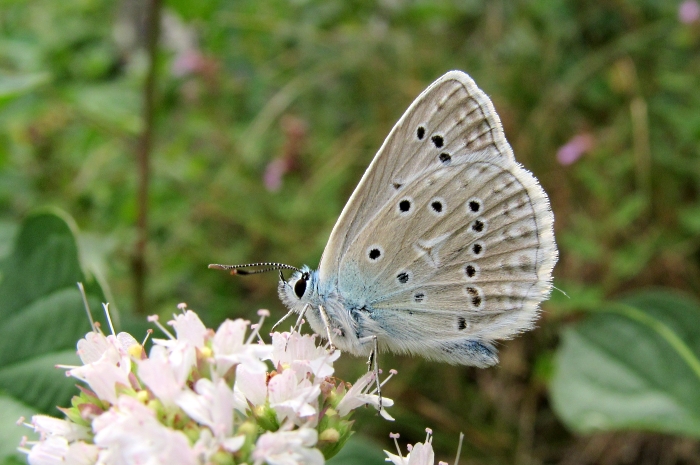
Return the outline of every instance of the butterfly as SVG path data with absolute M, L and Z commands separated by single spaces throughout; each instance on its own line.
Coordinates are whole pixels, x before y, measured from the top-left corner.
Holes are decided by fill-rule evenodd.
M 435 81 L 417 97 L 390 132 L 341 213 L 322 256 L 318 270 L 275 263 L 209 266 L 243 274 L 286 268 L 295 270 L 288 280 L 280 272 L 279 295 L 292 314 L 303 315 L 314 331 L 328 338 L 338 349 L 357 355 L 371 355 L 377 350 L 411 354 L 453 364 L 487 367 L 498 363 L 496 341 L 510 338 L 533 327 L 542 301 L 548 298 L 552 287 L 552 271 L 558 257 L 550 201 L 535 177 L 516 161 L 492 102 L 466 73 L 452 70 Z M 267 270 L 245 271 L 246 267 L 268 265 Z

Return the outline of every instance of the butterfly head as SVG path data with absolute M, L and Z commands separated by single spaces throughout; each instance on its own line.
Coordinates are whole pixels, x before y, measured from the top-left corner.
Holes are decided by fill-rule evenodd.
M 310 302 L 312 295 L 315 294 L 315 289 L 317 281 L 317 273 L 304 265 L 302 268 L 294 272 L 289 279 L 285 280 L 281 272 L 280 275 L 280 281 L 278 287 L 278 292 L 281 299 L 290 309 L 300 312 L 304 305 Z

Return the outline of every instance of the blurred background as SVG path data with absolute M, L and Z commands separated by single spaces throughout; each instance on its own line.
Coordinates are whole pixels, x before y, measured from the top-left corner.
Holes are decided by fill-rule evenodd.
M 0 459 L 17 463 L 15 418 L 38 411 L 59 415 L 53 405 L 67 405 L 75 387 L 51 366 L 74 352 L 75 340 L 90 329 L 73 284 L 85 280 L 94 314 L 108 300 L 121 328 L 144 335 L 146 314 L 172 315 L 178 302 L 187 302 L 211 328 L 227 317 L 254 317 L 257 308 L 270 308 L 273 322 L 286 312 L 276 294 L 277 275 L 234 277 L 208 269 L 206 264 L 272 261 L 316 267 L 336 218 L 382 141 L 412 100 L 432 81 L 452 68 L 466 71 L 493 100 L 517 159 L 537 176 L 552 201 L 560 259 L 554 271 L 555 290 L 535 330 L 500 345 L 501 365 L 484 370 L 430 363 L 420 359 L 382 355 L 382 366 L 400 371 L 384 391 L 395 403 L 390 424 L 368 410 L 356 417 L 357 449 L 393 449 L 388 432 L 401 432 L 401 444 L 423 441 L 425 427 L 432 427 L 437 458 L 453 463 L 460 431 L 466 435 L 460 464 L 700 463 L 700 95 L 700 5 L 697 1 L 617 0 L 414 1 L 278 0 L 207 1 L 0 0 L 0 318 L 0 405 L 2 416 Z M 364 360 L 344 356 L 337 376 L 352 381 L 365 370 Z M 335 458 L 340 463 L 382 463 L 381 453 L 370 459 Z

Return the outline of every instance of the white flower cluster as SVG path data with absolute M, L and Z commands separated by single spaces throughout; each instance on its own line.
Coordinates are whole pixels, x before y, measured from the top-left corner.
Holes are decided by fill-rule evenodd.
M 78 342 L 78 353 L 84 365 L 70 368 L 66 373 L 88 384 L 72 401 L 72 407 L 63 409 L 65 420 L 39 415 L 34 416 L 30 425 L 40 436 L 38 441 L 24 441 L 20 450 L 26 452 L 30 465 L 77 464 L 183 464 L 320 464 L 339 451 L 352 433 L 350 417 L 353 410 L 363 405 L 374 405 L 387 420 L 392 418 L 383 410 L 394 402 L 371 391 L 375 375 L 370 371 L 352 386 L 333 377 L 333 363 L 341 353 L 316 344 L 315 337 L 294 332 L 272 333 L 272 344 L 264 344 L 257 333 L 267 312 L 260 311 L 261 320 L 247 336 L 249 322 L 240 319 L 226 321 L 215 331 L 207 329 L 195 313 L 182 307 L 183 312 L 168 323 L 175 328 L 175 337 L 151 318 L 168 335 L 168 339 L 156 339 L 147 357 L 142 345 L 127 333 L 106 336 L 100 332 L 91 332 Z
M 426 439 L 424 443 L 417 443 L 414 445 L 409 444 L 407 447 L 409 453 L 404 457 L 401 452 L 397 439 L 400 437 L 398 433 L 391 433 L 390 436 L 394 440 L 398 454 L 393 454 L 388 451 L 384 451 L 387 455 L 386 462 L 391 462 L 395 465 L 434 465 L 434 452 L 432 446 L 432 430 L 426 427 Z M 458 449 L 457 457 L 454 464 L 458 465 L 458 461 L 460 453 Z M 448 465 L 446 462 L 440 461 L 437 465 Z M 460 449 L 463 436 L 463 434 L 460 438 Z

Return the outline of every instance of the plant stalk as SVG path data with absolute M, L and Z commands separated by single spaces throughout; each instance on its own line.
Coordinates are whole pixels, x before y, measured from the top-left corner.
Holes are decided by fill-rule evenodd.
M 148 5 L 146 22 L 147 34 L 146 46 L 149 62 L 149 66 L 143 89 L 143 129 L 139 136 L 136 150 L 137 178 L 137 208 L 136 229 L 137 237 L 132 259 L 132 268 L 134 283 L 134 310 L 140 314 L 145 314 L 147 308 L 146 299 L 147 266 L 146 253 L 148 238 L 148 193 L 150 173 L 150 161 L 153 144 L 155 97 L 155 89 L 157 65 L 157 52 L 160 29 L 161 0 L 149 0 Z

